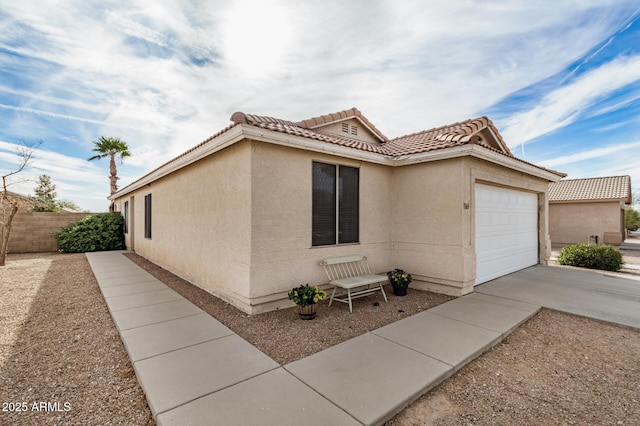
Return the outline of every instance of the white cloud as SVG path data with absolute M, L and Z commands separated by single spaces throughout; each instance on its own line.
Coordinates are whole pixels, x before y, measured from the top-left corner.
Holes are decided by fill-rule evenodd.
M 587 150 L 560 157 L 553 159 L 541 161 L 538 164 L 544 167 L 552 168 L 560 166 L 579 162 L 596 158 L 601 159 L 607 156 L 630 150 L 637 150 L 640 146 L 640 142 L 630 142 L 632 143 L 610 145 L 605 147 Z
M 589 106 L 609 95 L 613 92 L 639 80 L 640 80 L 640 55 L 620 57 L 584 74 L 571 83 L 550 92 L 534 107 L 524 112 L 513 115 L 500 123 L 505 140 L 509 141 L 511 148 L 566 126 L 578 119 Z
M 488 1 L 477 5 L 466 1 L 431 2 L 413 1 L 312 1 L 242 2 L 206 2 L 141 0 L 100 2 L 37 2 L 26 0 L 4 4 L 0 32 L 0 47 L 19 56 L 0 64 L 0 70 L 31 65 L 18 86 L 0 90 L 16 100 L 1 102 L 14 113 L 8 125 L 16 132 L 35 122 L 24 116 L 36 114 L 47 120 L 64 119 L 65 123 L 53 129 L 49 120 L 40 130 L 45 141 L 50 131 L 89 152 L 91 141 L 102 135 L 120 137 L 129 143 L 134 154 L 123 167 L 123 177 L 154 168 L 226 126 L 232 113 L 237 110 L 296 120 L 356 106 L 390 137 L 464 119 L 514 91 L 560 71 L 611 34 L 629 2 L 569 1 Z M 71 162 L 67 165 L 106 179 L 104 170 Z

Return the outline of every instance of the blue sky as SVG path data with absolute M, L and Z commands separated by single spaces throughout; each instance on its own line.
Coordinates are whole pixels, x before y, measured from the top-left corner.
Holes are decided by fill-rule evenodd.
M 37 175 L 48 174 L 57 186 L 58 198 L 72 200 L 82 208 L 99 212 L 108 209 L 108 160 L 88 163 L 93 141 L 101 136 L 118 137 L 128 142 L 134 155 L 118 168 L 122 187 L 228 125 L 235 110 L 296 121 L 357 106 L 386 136 L 394 137 L 482 115 L 490 116 L 517 157 L 569 174 L 569 178 L 631 174 L 634 190 L 640 187 L 640 9 L 637 1 L 557 0 L 553 1 L 487 0 L 411 1 L 403 0 L 243 1 L 129 0 L 56 2 L 25 0 L 2 3 L 0 14 L 0 173 L 16 168 L 15 144 L 25 140 L 43 140 L 35 161 L 9 189 L 31 195 Z

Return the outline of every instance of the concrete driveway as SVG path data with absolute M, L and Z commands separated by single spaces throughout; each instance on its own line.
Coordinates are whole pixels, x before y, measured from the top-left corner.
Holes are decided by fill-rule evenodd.
M 537 265 L 477 286 L 475 292 L 529 303 L 557 310 L 615 323 L 640 329 L 640 277 L 565 267 Z

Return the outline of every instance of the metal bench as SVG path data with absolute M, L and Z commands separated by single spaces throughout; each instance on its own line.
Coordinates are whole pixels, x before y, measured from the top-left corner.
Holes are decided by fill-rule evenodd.
M 353 256 L 335 257 L 323 259 L 320 264 L 323 268 L 329 279 L 329 284 L 334 286 L 329 303 L 330 307 L 334 299 L 335 301 L 349 304 L 349 311 L 352 312 L 352 299 L 366 296 L 377 291 L 381 291 L 385 301 L 388 302 L 383 288 L 383 284 L 388 281 L 387 275 L 372 274 L 368 265 L 366 256 L 358 255 Z M 338 287 L 342 288 L 347 290 L 346 297 L 334 297 Z

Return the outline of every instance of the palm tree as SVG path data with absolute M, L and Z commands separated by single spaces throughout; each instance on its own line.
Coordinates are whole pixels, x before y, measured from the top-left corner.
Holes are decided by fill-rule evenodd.
M 93 141 L 94 146 L 93 151 L 98 153 L 87 160 L 89 161 L 109 157 L 110 159 L 110 176 L 111 196 L 118 190 L 117 183 L 118 178 L 117 176 L 116 159 L 117 157 L 121 165 L 124 157 L 131 156 L 127 143 L 118 138 L 107 137 L 101 136 L 97 141 Z M 109 209 L 112 210 L 112 204 Z

